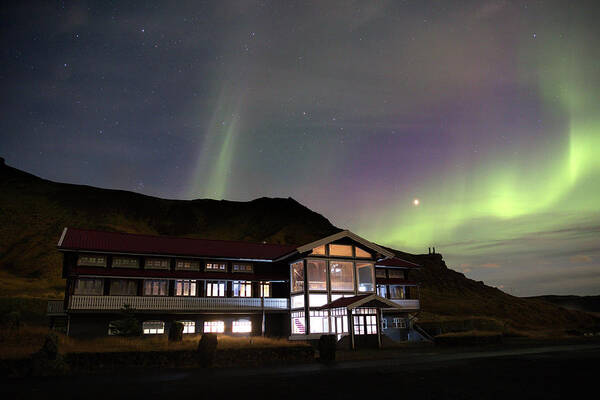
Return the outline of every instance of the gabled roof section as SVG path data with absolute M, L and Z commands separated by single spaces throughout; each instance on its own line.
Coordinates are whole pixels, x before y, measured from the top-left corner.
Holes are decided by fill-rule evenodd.
M 396 257 L 386 259 L 376 262 L 376 266 L 398 267 L 409 268 L 419 268 L 422 266 L 421 265 L 404 260 Z
M 358 295 L 350 297 L 345 297 L 337 299 L 319 308 L 321 310 L 328 309 L 341 308 L 345 308 L 351 310 L 372 302 L 380 303 L 380 307 L 376 308 L 390 308 L 403 309 L 403 307 L 396 303 L 388 299 L 382 297 L 375 294 L 366 294 L 362 295 Z
M 65 228 L 58 244 L 58 249 L 64 251 L 73 250 L 80 251 L 159 255 L 167 255 L 214 258 L 222 258 L 246 260 L 258 260 L 271 261 L 296 253 L 296 246 L 290 245 L 269 244 L 235 241 L 200 239 L 165 236 L 134 234 Z
M 303 253 L 311 250 L 316 247 L 347 237 L 364 246 L 383 255 L 384 256 L 389 258 L 394 256 L 394 253 L 391 252 L 361 237 L 348 230 L 345 230 L 329 236 L 328 236 L 316 241 L 301 246 L 296 249 L 299 253 Z

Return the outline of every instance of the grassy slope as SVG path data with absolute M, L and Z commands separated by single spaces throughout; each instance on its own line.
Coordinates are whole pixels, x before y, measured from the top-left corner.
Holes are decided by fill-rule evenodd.
M 42 303 L 35 300 L 15 302 L 7 297 L 13 296 L 36 298 L 62 297 L 64 281 L 61 277 L 61 257 L 55 247 L 64 226 L 129 232 L 237 240 L 264 241 L 275 243 L 302 244 L 339 231 L 327 219 L 291 199 L 275 199 L 263 198 L 248 202 L 238 202 L 207 200 L 181 201 L 160 199 L 129 192 L 50 182 L 10 167 L 0 164 L 0 297 L 0 308 L 26 308 L 38 309 Z M 583 313 L 571 312 L 539 300 L 518 298 L 469 279 L 462 274 L 447 268 L 441 256 L 414 255 L 398 252 L 403 257 L 425 266 L 415 277 L 422 282 L 421 296 L 423 308 L 427 313 L 457 317 L 482 316 L 503 320 L 508 319 L 518 327 L 539 326 L 568 327 L 593 324 L 592 317 Z

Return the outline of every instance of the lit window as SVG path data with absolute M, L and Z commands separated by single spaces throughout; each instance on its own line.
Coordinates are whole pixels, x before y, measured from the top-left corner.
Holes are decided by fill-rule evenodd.
M 175 287 L 175 296 L 196 296 L 196 289 L 197 287 L 196 280 L 176 280 Z
M 319 307 L 324 305 L 327 304 L 327 295 L 325 294 L 309 294 L 309 306 L 312 307 Z
M 194 334 L 195 332 L 195 321 L 180 321 L 183 325 L 183 334 Z
M 75 283 L 74 294 L 79 295 L 103 295 L 103 279 L 79 278 L 81 279 L 77 279 Z
M 329 247 L 329 255 L 332 256 L 352 257 L 352 246 L 350 245 L 330 244 Z
M 394 278 L 405 279 L 405 273 L 403 270 L 393 269 L 388 270 L 389 278 Z
M 127 279 L 113 279 L 110 283 L 110 295 L 137 295 L 137 283 L 135 280 Z
M 233 272 L 245 272 L 252 273 L 253 271 L 253 266 L 250 264 L 233 264 Z
M 304 291 L 304 270 L 302 261 L 298 261 L 298 262 L 291 264 L 291 291 L 295 292 Z
M 144 268 L 149 269 L 169 269 L 169 261 L 168 259 L 160 258 L 146 258 L 145 261 Z
M 385 298 L 387 293 L 386 286 L 387 285 L 377 285 L 377 293 L 380 297 L 384 297 Z
M 305 318 L 305 314 L 302 310 L 298 312 L 292 312 L 291 315 L 291 330 L 292 334 L 305 334 L 306 332 L 305 323 L 306 325 Z
M 207 263 L 206 266 L 206 270 L 209 271 L 218 271 L 225 272 L 226 270 L 226 263 Z
M 358 292 L 370 292 L 374 291 L 373 264 L 367 263 L 357 263 L 356 265 L 358 281 Z
M 406 323 L 404 318 L 394 317 L 396 318 L 393 318 L 392 324 L 394 328 L 406 328 Z
M 144 322 L 143 323 L 143 333 L 146 334 L 164 334 L 164 322 L 160 321 L 146 321 Z
M 382 318 L 381 319 L 381 328 L 382 330 L 386 330 L 388 329 L 387 320 L 388 319 Z
M 224 331 L 224 321 L 205 321 L 204 324 L 204 333 L 223 333 Z
M 303 294 L 299 295 L 291 296 L 291 308 L 303 308 L 304 306 L 304 295 Z
M 79 255 L 77 263 L 78 266 L 92 266 L 105 267 L 106 265 L 106 257 L 104 256 L 81 255 L 80 255 Z
M 315 255 L 326 255 L 326 252 L 325 245 L 321 245 L 313 249 L 312 250 L 310 254 Z
M 144 280 L 144 296 L 168 296 L 168 280 Z
M 211 297 L 224 297 L 225 295 L 225 285 L 226 283 L 222 281 L 216 281 L 212 282 L 210 281 L 206 283 L 206 296 Z
M 330 261 L 330 270 L 331 290 L 354 291 L 353 268 L 353 262 L 346 262 Z
M 354 329 L 354 333 L 358 335 L 371 334 L 376 334 L 377 330 L 376 315 L 357 315 L 353 317 Z
M 310 311 L 310 333 L 329 333 L 329 317 L 326 311 Z
M 177 260 L 176 265 L 176 269 L 179 270 L 199 270 L 200 268 L 200 262 L 196 261 L 186 260 Z
M 250 320 L 242 319 L 240 320 L 234 320 L 232 324 L 232 333 L 250 333 L 252 330 L 252 324 Z
M 261 282 L 259 283 L 260 293 L 260 297 L 271 297 L 271 283 L 269 282 Z
M 357 259 L 358 258 L 370 258 L 372 257 L 370 253 L 366 251 L 361 248 L 357 247 L 355 247 L 355 251 Z
M 233 281 L 232 288 L 234 297 L 251 297 L 251 282 L 249 281 Z
M 325 260 L 307 260 L 307 270 L 308 284 L 309 290 L 327 290 L 327 285 L 326 270 L 327 266 Z
M 376 268 L 376 277 L 379 278 L 386 278 L 386 270 L 382 268 Z
M 113 257 L 112 263 L 112 267 L 119 268 L 138 268 L 139 266 L 139 261 L 137 258 L 131 257 Z
M 404 299 L 405 297 L 405 288 L 402 286 L 395 285 L 391 285 L 389 286 L 390 298 L 393 299 Z

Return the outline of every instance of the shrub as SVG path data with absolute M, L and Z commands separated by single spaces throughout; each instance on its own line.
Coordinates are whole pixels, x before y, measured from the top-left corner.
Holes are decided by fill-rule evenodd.
M 319 354 L 319 361 L 324 362 L 328 362 L 335 361 L 336 356 L 336 352 L 337 340 L 336 335 L 322 335 L 319 340 L 318 344 Z
M 201 366 L 209 367 L 214 364 L 215 357 L 218 341 L 216 334 L 212 333 L 204 333 L 201 338 L 198 345 L 198 352 L 199 362 Z
M 184 327 L 183 323 L 179 322 L 180 321 L 175 321 L 171 323 L 171 324 L 169 332 L 169 341 L 172 342 L 181 342 L 183 339 L 183 333 Z
M 135 310 L 128 305 L 124 305 L 123 309 L 121 311 L 122 318 L 118 320 L 111 322 L 109 327 L 112 334 L 120 336 L 133 337 L 137 336 L 141 336 L 143 332 L 141 323 L 135 316 Z
M 58 350 L 58 339 L 57 335 L 53 333 L 50 333 L 46 336 L 44 344 L 39 351 L 32 355 L 31 360 L 31 374 L 34 376 L 44 376 L 61 375 L 67 373 L 69 369 L 68 365 Z

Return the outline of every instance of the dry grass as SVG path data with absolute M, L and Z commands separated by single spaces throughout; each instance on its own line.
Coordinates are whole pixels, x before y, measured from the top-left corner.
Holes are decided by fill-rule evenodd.
M 494 331 L 493 331 L 470 330 L 472 331 L 456 332 L 446 333 L 436 336 L 436 338 L 439 337 L 482 337 L 497 336 L 502 335 L 502 332 Z
M 104 352 L 129 352 L 184 350 L 196 350 L 200 339 L 201 335 L 185 335 L 183 342 L 169 342 L 166 335 L 136 338 L 112 337 L 106 337 L 91 339 L 75 339 L 61 334 L 57 334 L 59 338 L 59 349 L 61 353 Z M 0 359 L 27 357 L 40 349 L 44 342 L 46 335 L 50 332 L 47 328 L 35 327 L 24 327 L 16 331 L 5 331 L 0 338 Z M 285 339 L 280 339 L 260 337 L 235 337 L 218 335 L 218 349 L 244 348 L 285 347 L 304 345 L 309 346 L 304 342 L 291 342 Z

